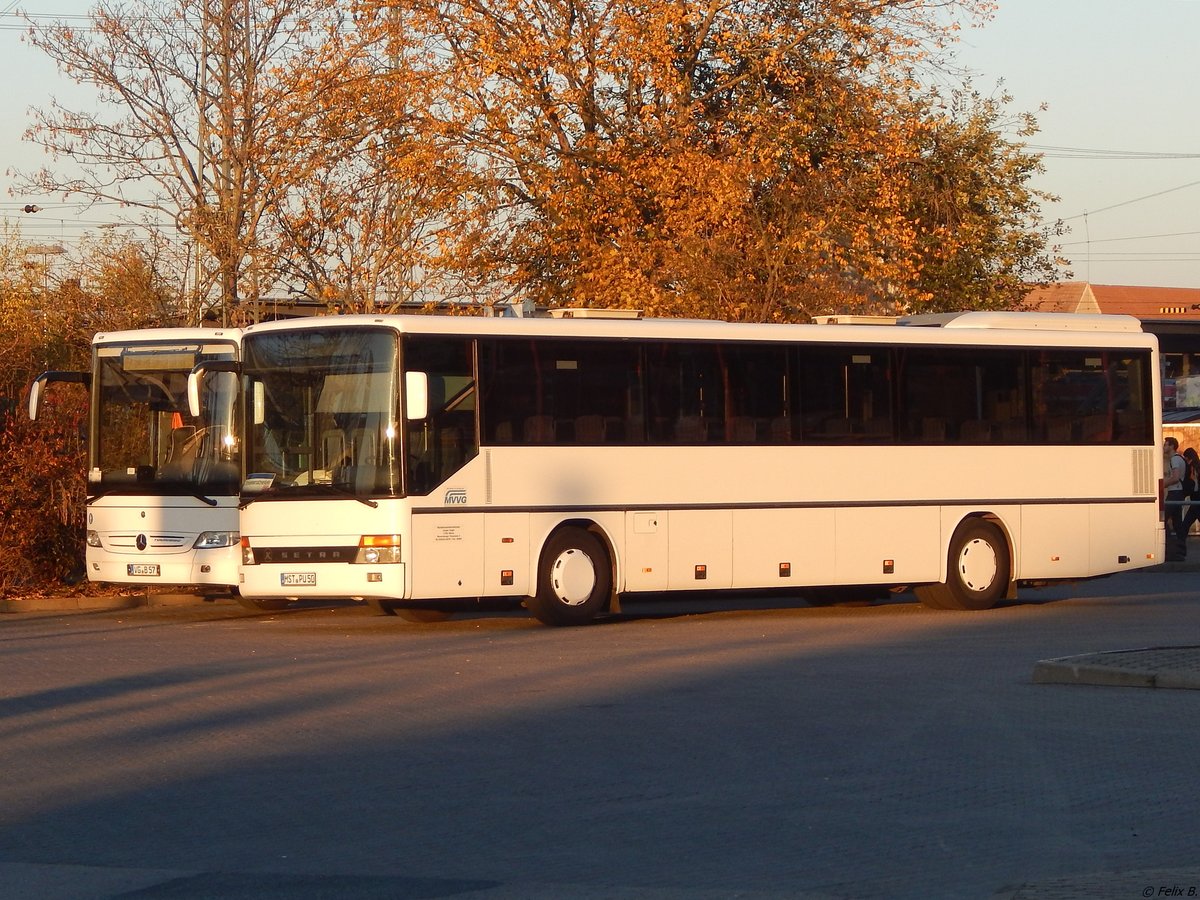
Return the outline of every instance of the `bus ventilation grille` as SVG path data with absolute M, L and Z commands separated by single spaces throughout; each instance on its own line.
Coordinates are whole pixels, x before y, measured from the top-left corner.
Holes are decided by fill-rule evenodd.
M 1138 448 L 1132 451 L 1133 474 L 1133 493 L 1141 495 L 1149 495 L 1156 493 L 1156 482 L 1153 474 L 1154 470 L 1153 460 L 1154 452 L 1149 449 Z

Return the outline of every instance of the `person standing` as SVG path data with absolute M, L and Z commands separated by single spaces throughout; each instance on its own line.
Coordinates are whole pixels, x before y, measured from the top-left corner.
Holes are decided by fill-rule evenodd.
M 1194 448 L 1188 447 L 1182 453 L 1187 466 L 1183 486 L 1185 498 L 1188 502 L 1182 524 L 1182 533 L 1185 546 L 1193 524 L 1200 520 L 1200 456 Z
M 1165 514 L 1166 530 L 1166 561 L 1182 561 L 1187 558 L 1186 533 L 1183 528 L 1184 481 L 1187 470 L 1186 460 L 1178 453 L 1178 440 L 1173 437 L 1166 437 L 1163 446 L 1164 464 L 1163 473 L 1166 504 Z

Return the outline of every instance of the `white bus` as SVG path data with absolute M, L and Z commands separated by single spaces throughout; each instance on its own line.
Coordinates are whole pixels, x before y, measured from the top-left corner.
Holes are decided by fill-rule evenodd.
M 243 337 L 244 448 L 241 592 L 252 599 L 357 598 L 409 617 L 430 617 L 480 597 L 523 603 L 545 624 L 578 624 L 617 608 L 622 595 L 678 591 L 859 586 L 913 587 L 929 607 L 983 609 L 1014 596 L 1019 584 L 1088 577 L 1156 564 L 1163 558 L 1157 341 L 1129 317 L 975 312 L 881 325 L 761 325 L 617 318 L 574 311 L 570 320 L 354 315 L 246 327 Z
M 240 559 L 237 504 L 241 470 L 236 430 L 238 396 L 236 375 L 215 373 L 206 383 L 202 417 L 190 415 L 186 383 L 193 367 L 202 362 L 237 364 L 241 332 L 235 329 L 159 328 L 96 334 L 92 343 L 91 372 L 45 372 L 35 380 L 30 392 L 29 415 L 36 420 L 46 385 L 61 380 L 89 385 L 86 569 L 90 581 L 153 586 L 195 585 L 221 592 L 237 588 Z

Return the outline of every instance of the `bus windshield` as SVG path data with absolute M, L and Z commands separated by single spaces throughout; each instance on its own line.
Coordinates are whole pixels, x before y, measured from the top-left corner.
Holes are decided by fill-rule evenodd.
M 246 472 L 243 494 L 250 495 L 279 490 L 290 496 L 392 496 L 401 492 L 401 478 L 398 421 L 399 404 L 397 339 L 387 330 L 362 329 L 298 330 L 254 335 L 246 339 L 243 372 L 247 406 Z
M 131 491 L 168 495 L 236 493 L 239 472 L 237 442 L 234 427 L 237 394 L 235 376 L 226 372 L 207 380 L 203 416 L 194 419 L 188 412 L 187 379 L 195 363 L 236 360 L 236 346 L 227 342 L 103 345 L 96 348 L 90 454 L 89 489 L 94 494 Z

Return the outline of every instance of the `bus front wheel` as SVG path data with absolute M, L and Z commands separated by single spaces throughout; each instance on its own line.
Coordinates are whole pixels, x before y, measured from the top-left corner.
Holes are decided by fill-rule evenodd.
M 567 526 L 552 535 L 543 549 L 539 566 L 537 594 L 527 600 L 527 606 L 536 618 L 547 625 L 580 625 L 591 621 L 605 609 L 611 595 L 612 575 L 611 565 L 602 542 L 596 535 L 580 527 Z
M 951 541 L 948 557 L 947 579 L 945 583 L 927 585 L 916 589 L 917 597 L 930 608 L 961 610 L 982 610 L 991 608 L 1007 594 L 1010 574 L 1010 552 L 1004 535 L 996 525 L 981 519 L 971 519 L 959 525 Z

